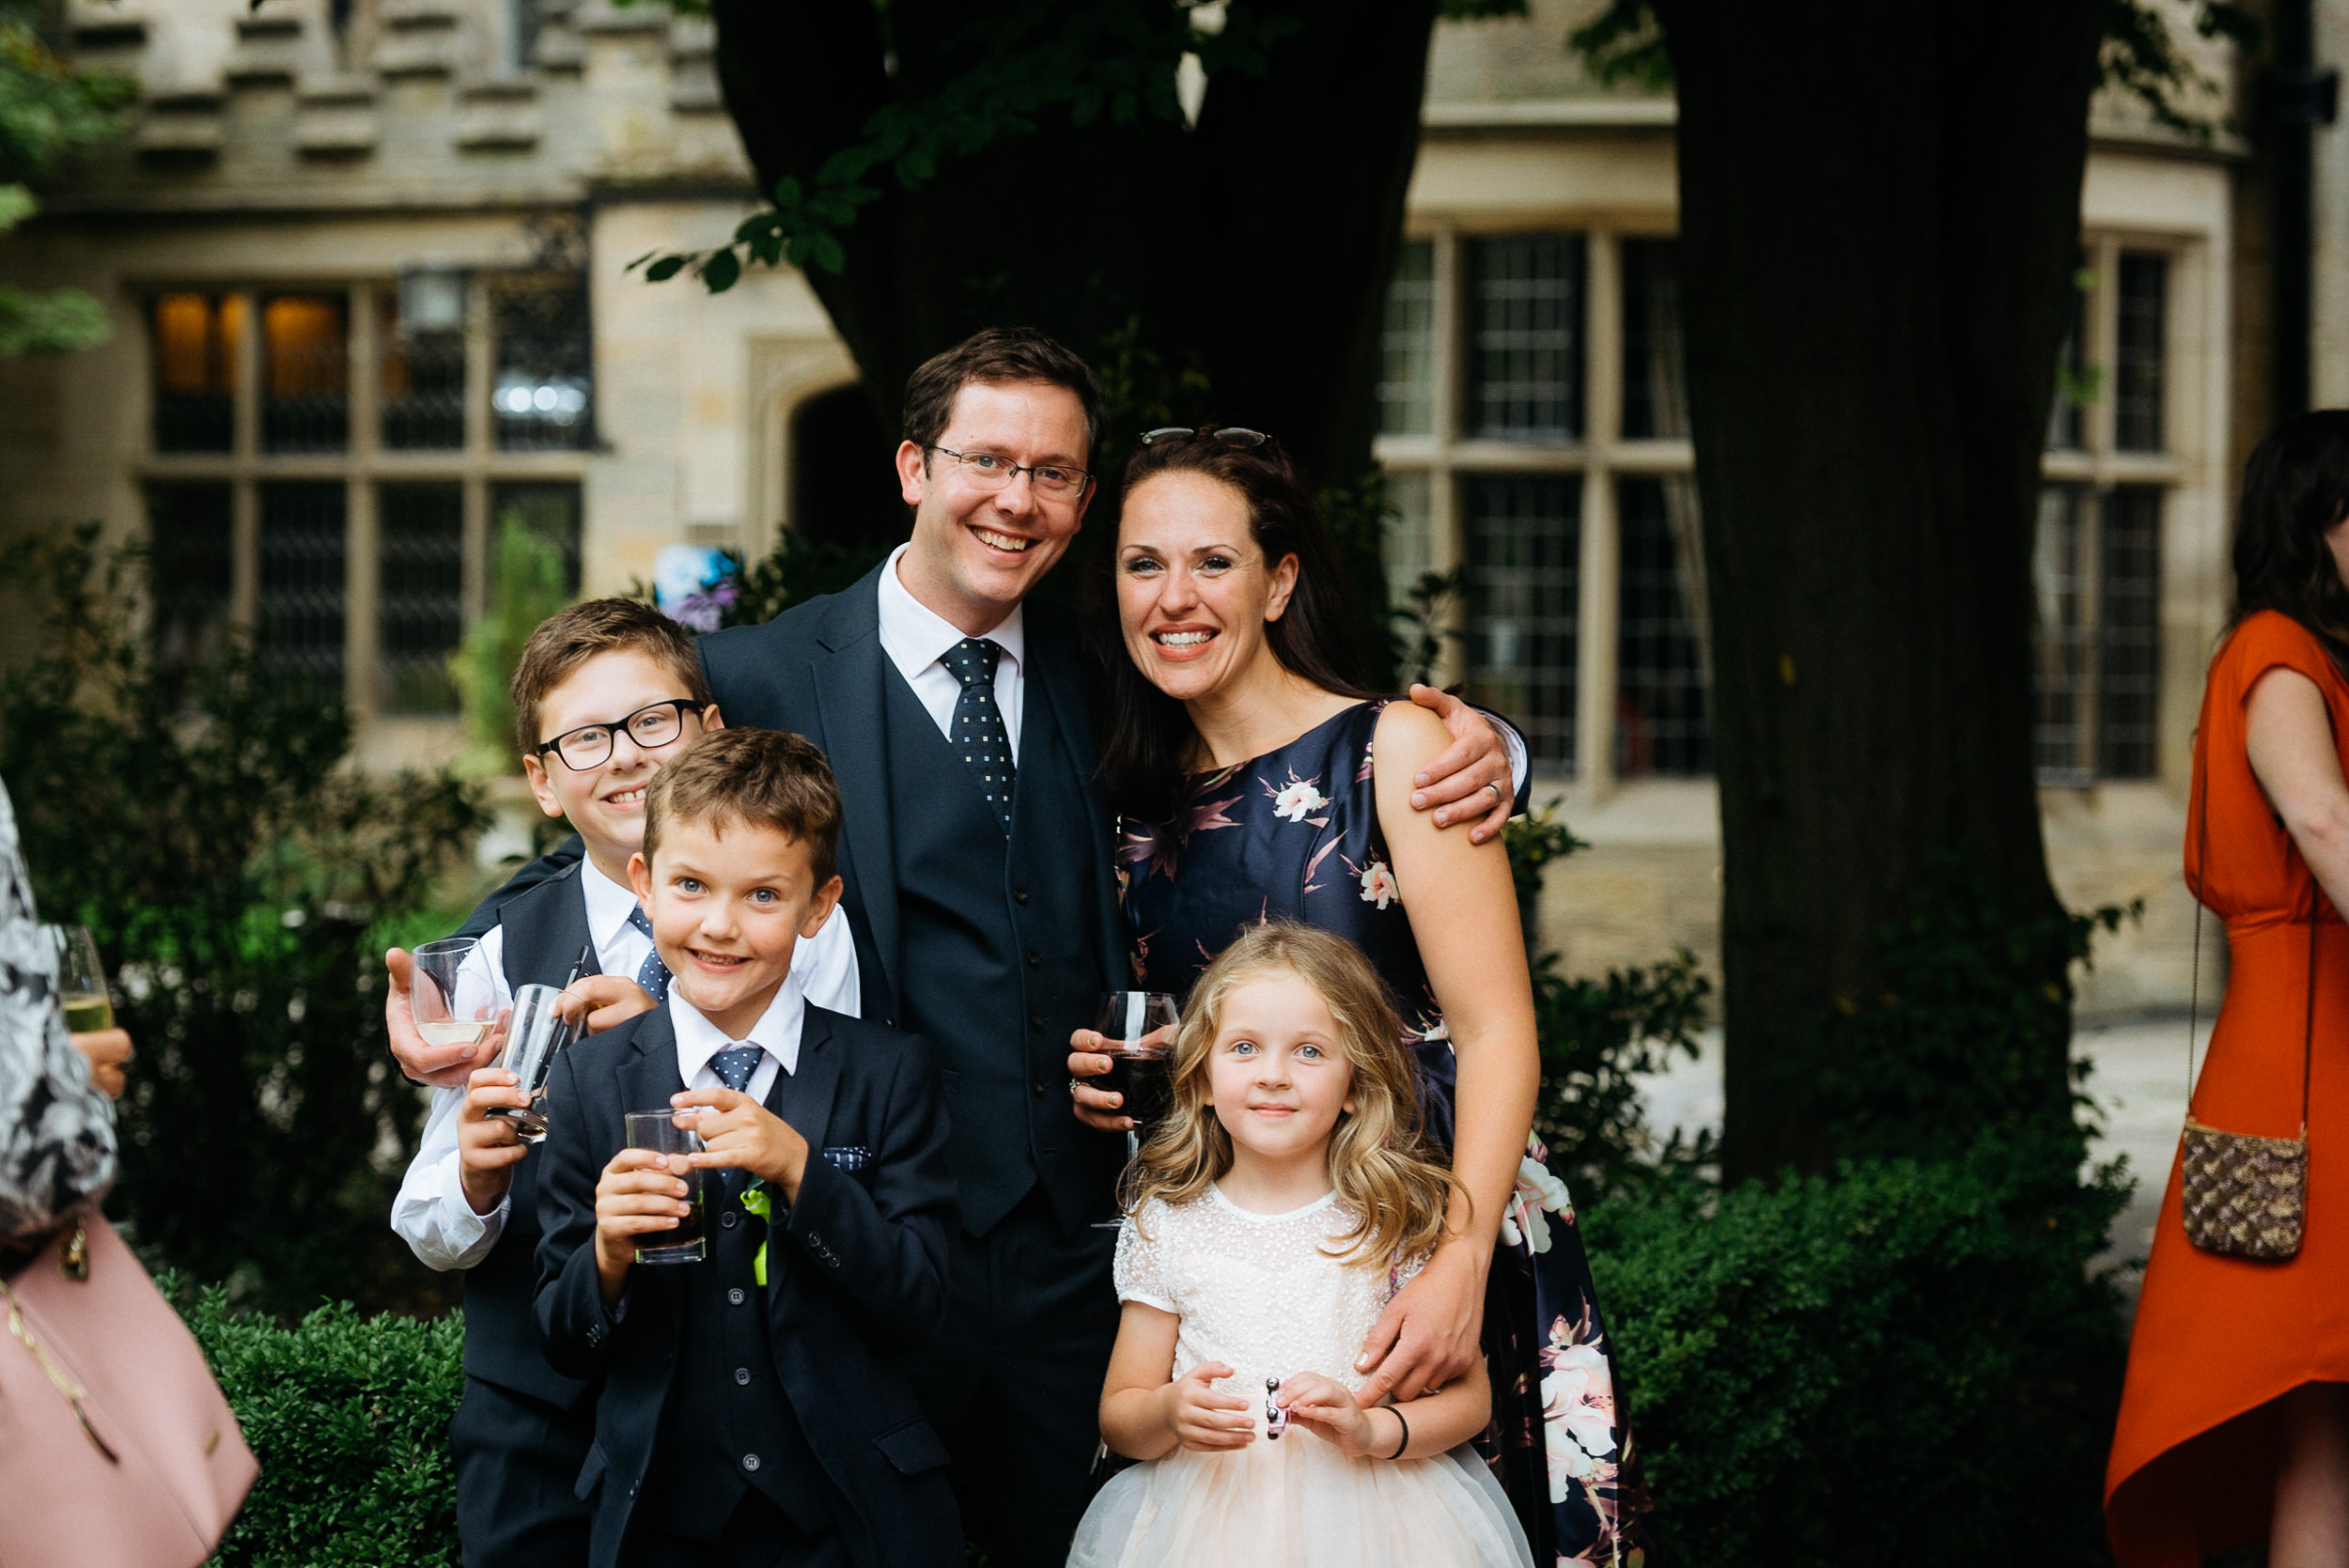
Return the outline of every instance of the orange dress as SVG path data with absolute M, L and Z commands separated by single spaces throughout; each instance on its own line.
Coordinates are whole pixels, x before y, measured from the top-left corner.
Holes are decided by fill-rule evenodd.
M 2280 1435 L 2273 1400 L 2310 1381 L 2349 1382 L 2349 929 L 2319 896 L 2311 874 L 2268 804 L 2248 764 L 2246 700 L 2259 677 L 2279 666 L 2305 674 L 2323 692 L 2337 742 L 2349 735 L 2349 685 L 2312 634 L 2280 613 L 2258 612 L 2234 629 L 2211 667 L 2199 725 L 2185 852 L 2187 884 L 2226 925 L 2231 977 L 2191 1105 L 2199 1121 L 2230 1131 L 2287 1138 L 2298 1132 L 2311 907 L 2320 907 L 2309 1121 L 2309 1188 L 2302 1250 L 2280 1265 L 2199 1251 L 2182 1231 L 2179 1164 L 2173 1157 L 2132 1335 L 2125 1387 L 2106 1483 L 2106 1517 L 2119 1568 L 2198 1568 L 2209 1556 L 2266 1539 Z M 2197 851 L 2206 791 L 2208 864 Z

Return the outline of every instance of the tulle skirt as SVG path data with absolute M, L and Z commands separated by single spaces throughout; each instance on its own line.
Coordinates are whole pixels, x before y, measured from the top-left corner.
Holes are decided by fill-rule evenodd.
M 1506 1497 L 1472 1448 L 1466 1445 L 1441 1456 L 1403 1461 L 1348 1460 L 1333 1446 L 1299 1428 L 1275 1441 L 1260 1437 L 1244 1451 L 1212 1453 L 1183 1451 L 1121 1471 L 1097 1495 L 1078 1529 L 1067 1568 L 1531 1568 L 1531 1552 Z

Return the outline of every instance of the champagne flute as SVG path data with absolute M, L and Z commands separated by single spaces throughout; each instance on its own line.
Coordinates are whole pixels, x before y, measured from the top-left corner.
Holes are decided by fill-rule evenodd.
M 1128 1134 L 1129 1158 L 1138 1153 L 1141 1129 L 1168 1111 L 1171 1102 L 1171 1032 L 1178 1019 L 1174 1001 L 1170 994 L 1118 990 L 1102 996 L 1096 1028 L 1103 1038 L 1099 1049 L 1111 1059 L 1111 1073 L 1095 1081 L 1097 1088 L 1121 1094 L 1121 1109 L 1136 1125 Z
M 422 944 L 413 951 L 414 978 L 411 987 L 412 1012 L 418 1034 L 428 1045 L 439 1048 L 476 1048 L 488 1038 L 494 1024 L 495 993 L 488 977 L 477 970 L 467 971 L 465 966 L 479 945 L 474 938 L 455 938 Z
M 54 954 L 57 989 L 70 1032 L 94 1032 L 114 1028 L 114 1016 L 107 981 L 92 934 L 82 924 L 44 924 L 41 928 Z

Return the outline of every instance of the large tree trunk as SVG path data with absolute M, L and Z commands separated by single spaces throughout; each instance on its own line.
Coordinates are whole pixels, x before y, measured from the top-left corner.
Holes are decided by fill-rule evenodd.
M 877 170 L 883 194 L 845 235 L 846 268 L 809 278 L 850 349 L 883 427 L 894 434 L 903 383 L 920 361 L 988 324 L 1039 326 L 1100 363 L 1125 355 L 1140 382 L 1112 392 L 1112 418 L 1221 419 L 1273 431 L 1314 484 L 1350 485 L 1369 468 L 1380 319 L 1413 163 L 1435 0 L 1252 0 L 1251 12 L 1299 23 L 1273 46 L 1265 74 L 1218 73 L 1194 128 L 1144 116 L 1123 127 L 1103 117 L 1081 129 L 1049 116 L 1034 132 L 1006 135 L 911 193 Z M 715 0 L 719 70 L 728 105 L 765 188 L 791 174 L 810 185 L 831 153 L 858 140 L 870 115 L 892 101 L 916 102 L 973 65 L 972 38 L 991 17 L 1034 19 L 1036 0 L 893 0 L 889 12 L 892 75 L 873 0 Z M 1105 456 L 1114 461 L 1130 449 L 1131 429 L 1112 428 Z M 1185 390 L 1184 370 L 1204 374 L 1208 391 Z M 1124 0 L 1067 0 L 1065 10 Z
M 1756 6 L 1745 0 L 1657 0 L 1679 83 L 1678 160 L 1690 400 L 1706 541 L 1725 868 L 1726 1173 L 1822 1165 L 1855 1146 L 1850 1126 L 1821 1121 L 1816 1087 L 1848 1071 L 1898 1073 L 1899 1062 L 1838 1063 L 1834 1020 L 1887 1004 L 1883 935 L 1952 855 L 1971 863 L 2016 943 L 1991 962 L 2028 1017 L 2018 1094 L 2025 1116 L 2067 1116 L 2068 938 L 2046 869 L 2031 756 L 2031 548 L 2043 442 L 2077 236 L 2088 113 L 2107 6 L 2098 0 L 1946 0 L 1912 5 Z M 2018 1110 L 1953 1094 L 1937 1110 L 1959 1123 Z

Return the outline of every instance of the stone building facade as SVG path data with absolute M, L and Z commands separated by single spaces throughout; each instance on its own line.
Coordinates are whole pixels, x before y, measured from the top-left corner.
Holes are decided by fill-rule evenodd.
M 144 110 L 129 143 L 0 250 L 11 281 L 80 283 L 108 303 L 114 341 L 72 359 L 0 365 L 0 536 L 90 518 L 152 541 L 167 570 L 157 635 L 197 640 L 224 623 L 257 627 L 266 656 L 343 694 L 376 766 L 448 757 L 461 744 L 441 660 L 489 598 L 496 520 L 512 515 L 563 546 L 583 592 L 623 590 L 676 541 L 766 551 L 811 491 L 801 482 L 853 386 L 853 367 L 813 294 L 795 273 L 756 270 L 723 297 L 626 271 L 644 253 L 718 241 L 753 205 L 749 171 L 717 93 L 707 23 L 599 0 L 70 0 L 66 37 L 78 60 L 137 76 Z M 1461 640 L 1448 670 L 1525 722 L 1548 798 L 1594 846 L 1551 876 L 1544 925 L 1578 972 L 1718 946 L 1719 832 L 1706 721 L 1693 464 L 1680 389 L 1672 101 L 1594 84 L 1563 44 L 1590 0 L 1537 0 L 1529 17 L 1439 26 L 1404 256 L 1390 305 L 1380 453 L 1401 511 L 1389 545 L 1392 582 L 1459 567 Z M 2176 874 L 2188 749 L 2202 665 L 2220 623 L 2236 408 L 2238 143 L 2163 135 L 2117 101 L 2100 104 L 2085 194 L 2080 304 L 2049 444 L 2040 548 L 2044 812 L 2060 890 L 2076 906 L 2146 899 L 2146 921 L 2109 940 L 2083 996 L 2092 1011 L 2166 1007 L 2183 1001 L 2190 912 Z M 2216 46 L 2200 59 L 2223 83 L 2233 65 Z

